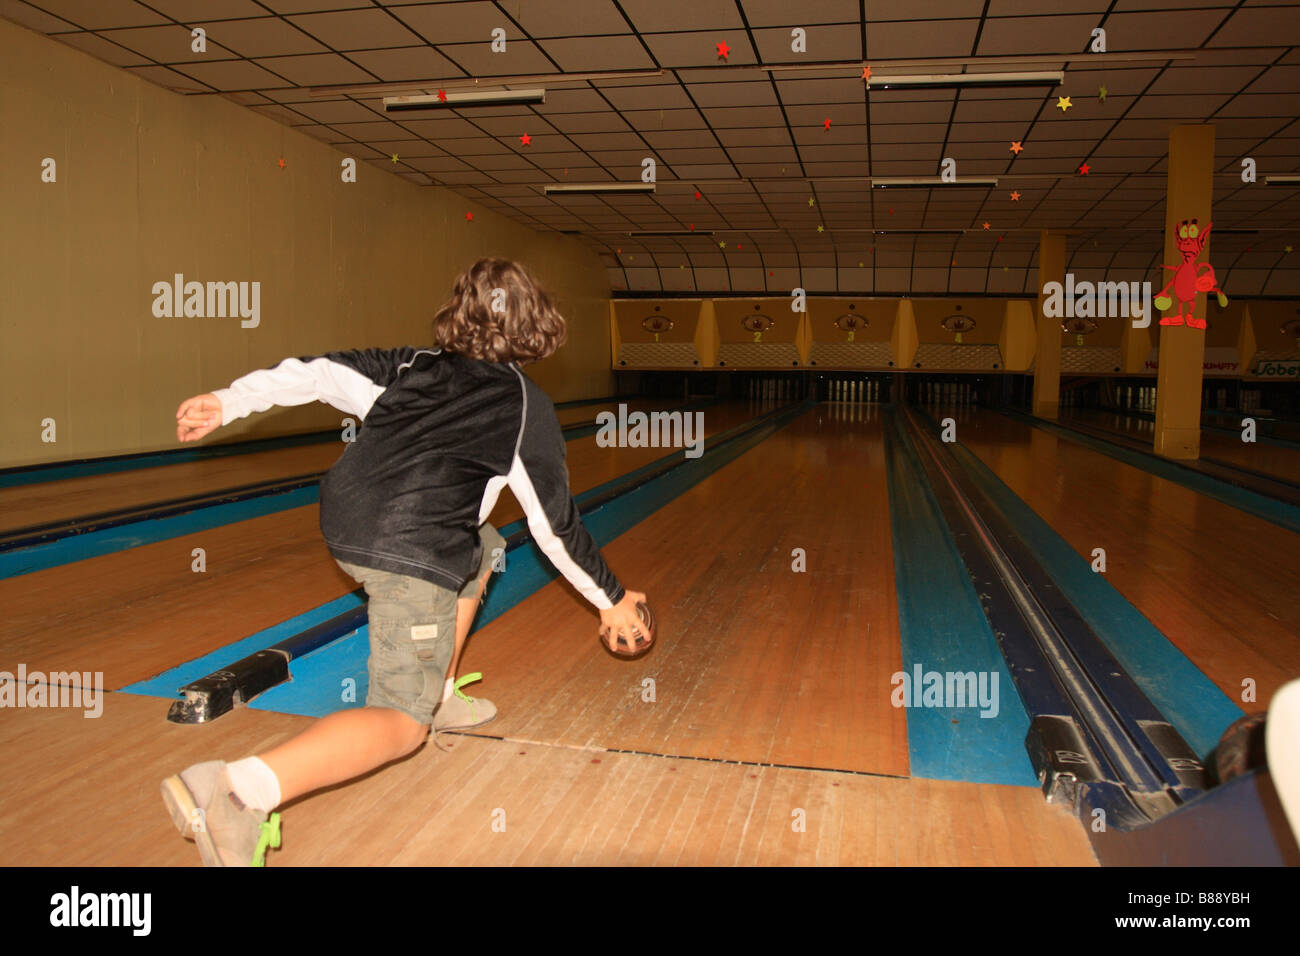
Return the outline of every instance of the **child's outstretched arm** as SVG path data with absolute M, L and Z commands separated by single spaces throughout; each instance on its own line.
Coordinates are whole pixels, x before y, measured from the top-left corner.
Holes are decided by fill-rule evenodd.
M 238 379 L 228 387 L 184 400 L 177 411 L 178 439 L 183 442 L 201 439 L 218 427 L 277 405 L 286 406 L 322 401 L 363 420 L 374 400 L 394 382 L 403 367 L 410 362 L 418 350 L 409 347 L 393 350 L 378 349 L 332 352 L 321 356 L 285 359 L 273 367 L 253 372 Z
M 508 477 L 509 486 L 524 510 L 534 541 L 552 563 L 586 599 L 598 609 L 603 624 L 610 629 L 613 641 L 620 633 L 629 638 L 642 627 L 636 611 L 636 603 L 647 600 L 644 593 L 625 589 L 605 563 L 598 546 L 583 524 L 571 491 L 565 459 L 565 442 L 553 409 L 526 409 L 514 462 Z

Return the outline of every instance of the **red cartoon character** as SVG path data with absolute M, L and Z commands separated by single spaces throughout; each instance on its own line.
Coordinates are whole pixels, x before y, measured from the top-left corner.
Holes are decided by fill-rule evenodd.
M 1176 245 L 1182 257 L 1182 264 L 1176 267 L 1160 266 L 1175 273 L 1173 279 L 1154 298 L 1155 307 L 1163 312 L 1172 305 L 1171 289 L 1179 301 L 1178 314 L 1162 317 L 1160 325 L 1175 326 L 1184 324 L 1184 309 L 1186 309 L 1185 324 L 1190 327 L 1205 329 L 1207 320 L 1194 318 L 1195 300 L 1197 292 L 1215 292 L 1220 307 L 1226 307 L 1228 300 L 1222 290 L 1218 288 L 1213 268 L 1207 263 L 1196 263 L 1195 259 L 1203 249 L 1213 224 L 1200 231 L 1196 219 L 1179 223 Z

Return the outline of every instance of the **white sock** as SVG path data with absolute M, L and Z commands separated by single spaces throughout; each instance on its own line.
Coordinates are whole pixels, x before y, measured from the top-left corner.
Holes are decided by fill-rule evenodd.
M 227 764 L 227 772 L 234 794 L 247 806 L 263 812 L 270 812 L 278 806 L 281 800 L 281 792 L 279 783 L 273 771 L 259 758 L 255 756 Z
M 454 678 L 449 678 L 445 680 L 444 690 L 444 694 L 442 699 L 444 702 L 450 698 L 451 698 L 454 692 L 454 685 L 455 683 Z

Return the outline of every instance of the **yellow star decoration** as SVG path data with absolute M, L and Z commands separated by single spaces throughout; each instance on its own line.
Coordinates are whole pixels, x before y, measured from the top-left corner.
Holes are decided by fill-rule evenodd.
M 808 206 L 811 207 L 815 205 L 815 200 L 813 197 L 809 197 L 808 202 Z
M 819 224 L 817 228 L 818 233 L 820 233 L 824 232 L 824 226 L 820 224 Z
M 720 241 L 719 243 L 719 247 L 723 249 L 725 249 L 726 245 L 725 241 Z
M 1057 107 L 1060 108 L 1063 112 L 1069 109 L 1073 105 L 1070 97 L 1066 96 L 1062 97 L 1058 97 Z
M 858 265 L 859 268 L 863 268 L 864 264 L 861 260 L 860 262 L 859 260 Z
M 1286 245 L 1284 248 L 1284 252 L 1289 254 L 1293 251 L 1293 247 L 1290 245 Z
M 1108 92 L 1107 88 L 1103 85 L 1099 89 L 1098 98 L 1100 103 L 1105 103 Z
M 1009 271 L 1009 267 L 1005 266 L 1002 267 L 1002 271 L 1005 272 Z
M 398 153 L 397 155 L 396 153 L 392 155 L 391 160 L 395 165 L 398 161 Z

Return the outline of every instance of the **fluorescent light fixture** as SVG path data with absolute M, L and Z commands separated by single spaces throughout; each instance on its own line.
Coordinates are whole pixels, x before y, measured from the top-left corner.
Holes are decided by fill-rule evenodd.
M 588 195 L 611 194 L 652 194 L 656 191 L 654 183 L 629 183 L 562 184 L 548 184 L 544 186 L 544 195 Z
M 870 90 L 896 90 L 974 88 L 1046 87 L 1055 87 L 1063 82 L 1063 71 L 1049 72 L 999 73 L 936 74 L 891 76 L 871 76 L 866 84 Z
M 713 236 L 713 230 L 697 230 L 682 229 L 678 230 L 665 230 L 631 231 L 627 233 L 629 238 L 679 237 L 702 236 Z
M 1266 176 L 1265 181 L 1265 185 L 1289 185 L 1291 186 L 1300 185 L 1300 175 L 1289 174 L 1283 175 L 1274 175 Z
M 902 229 L 882 230 L 874 230 L 874 235 L 883 236 L 897 235 L 904 236 L 963 236 L 967 230 L 959 229 Z
M 433 95 L 389 96 L 383 98 L 385 112 L 400 112 L 458 108 L 469 106 L 535 104 L 545 102 L 546 91 L 542 89 L 522 90 L 477 90 L 445 92 L 443 96 Z
M 971 188 L 992 188 L 997 186 L 998 182 L 996 178 L 945 180 L 940 177 L 927 177 L 923 178 L 871 178 L 871 188 L 880 189 L 920 189 L 943 188 L 949 189 L 966 187 Z

